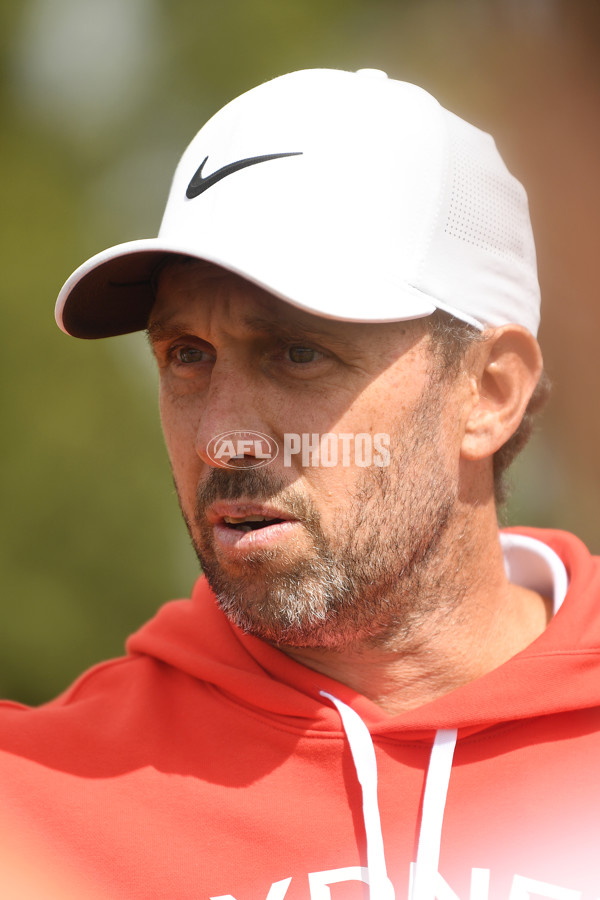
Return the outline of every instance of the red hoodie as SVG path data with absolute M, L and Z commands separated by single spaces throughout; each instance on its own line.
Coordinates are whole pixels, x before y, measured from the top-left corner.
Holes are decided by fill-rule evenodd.
M 525 650 L 491 673 L 419 708 L 393 717 L 345 686 L 304 667 L 272 647 L 235 629 L 218 609 L 204 579 L 198 581 L 191 600 L 170 602 L 128 642 L 128 656 L 94 667 L 58 699 L 36 710 L 9 703 L 0 704 L 0 847 L 1 897 L 203 900 L 361 900 L 370 896 L 375 900 L 405 900 L 413 883 L 413 900 L 580 900 L 598 900 L 600 889 L 600 565 L 577 539 L 562 532 L 519 531 L 550 544 L 566 566 L 570 585 L 563 604 L 543 634 Z M 13 861 L 27 858 L 38 875 L 11 893 Z

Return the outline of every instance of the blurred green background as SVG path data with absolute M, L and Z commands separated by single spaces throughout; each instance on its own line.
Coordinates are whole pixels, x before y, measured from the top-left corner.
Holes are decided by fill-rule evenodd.
M 3 504 L 0 695 L 35 704 L 49 698 L 92 662 L 122 652 L 124 638 L 169 598 L 188 594 L 198 568 L 176 505 L 158 422 L 155 378 L 142 336 L 90 343 L 69 339 L 53 325 L 53 302 L 61 283 L 82 260 L 110 244 L 155 234 L 177 158 L 202 123 L 228 99 L 270 77 L 303 67 L 378 68 L 431 90 L 444 105 L 493 133 L 510 167 L 527 186 L 537 240 L 544 308 L 541 338 L 555 390 L 542 430 L 515 469 L 515 489 L 507 514 L 509 521 L 569 528 L 600 552 L 599 389 L 597 267 L 600 220 L 599 148 L 600 144 L 600 3 L 592 0 L 262 0 L 12 0 L 1 7 L 2 77 L 1 89 L 2 273 L 1 383 L 3 426 L 1 479 Z

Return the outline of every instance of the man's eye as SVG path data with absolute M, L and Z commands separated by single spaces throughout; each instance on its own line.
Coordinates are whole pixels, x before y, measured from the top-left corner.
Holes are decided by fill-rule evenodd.
M 299 346 L 293 346 L 288 349 L 288 356 L 291 362 L 296 363 L 308 363 L 316 361 L 322 357 L 322 353 L 319 351 L 309 347 Z
M 174 348 L 172 355 L 177 362 L 188 365 L 191 364 L 206 362 L 209 358 L 209 354 L 204 350 L 200 348 L 191 346 L 182 346 Z

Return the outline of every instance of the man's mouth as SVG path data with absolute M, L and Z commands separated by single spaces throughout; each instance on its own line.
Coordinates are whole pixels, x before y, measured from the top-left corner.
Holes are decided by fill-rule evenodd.
M 254 515 L 240 517 L 228 516 L 223 516 L 223 523 L 232 529 L 243 532 L 253 531 L 267 527 L 271 525 L 278 524 L 286 520 L 279 518 L 271 518 L 264 516 Z
M 205 514 L 209 524 L 215 527 L 221 526 L 227 529 L 242 532 L 256 531 L 270 526 L 288 523 L 295 521 L 295 517 L 274 505 L 241 500 L 237 501 L 217 501 L 208 508 Z
M 302 533 L 301 525 L 297 518 L 276 505 L 241 499 L 235 500 L 228 499 L 216 501 L 208 507 L 205 513 L 206 520 L 212 531 L 212 538 L 222 557 L 242 558 L 247 554 L 263 549 L 272 549 Z

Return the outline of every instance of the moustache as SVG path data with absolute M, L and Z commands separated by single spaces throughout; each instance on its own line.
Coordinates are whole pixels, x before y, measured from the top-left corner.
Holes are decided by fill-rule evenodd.
M 282 512 L 312 528 L 318 525 L 320 517 L 311 500 L 288 485 L 281 477 L 265 469 L 245 468 L 232 469 L 211 469 L 208 477 L 197 487 L 195 514 L 197 523 L 204 521 L 209 507 L 217 501 L 255 500 L 276 505 Z

